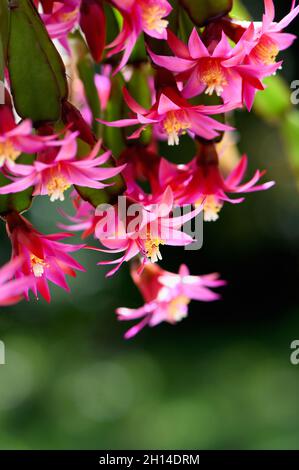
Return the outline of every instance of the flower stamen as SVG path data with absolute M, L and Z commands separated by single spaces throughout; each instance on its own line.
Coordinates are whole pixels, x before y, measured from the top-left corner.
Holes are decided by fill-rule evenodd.
M 149 258 L 152 263 L 155 263 L 162 259 L 162 256 L 160 252 L 160 245 L 164 245 L 165 243 L 164 241 L 158 238 L 152 238 L 149 234 L 144 244 L 146 257 Z
M 71 187 L 71 186 L 68 181 L 64 176 L 60 175 L 55 175 L 48 181 L 47 188 L 48 195 L 50 196 L 50 201 L 53 202 L 59 199 L 62 203 L 65 199 L 64 194 L 65 191 Z
M 142 20 L 144 24 L 144 27 L 150 31 L 154 30 L 161 34 L 163 33 L 168 26 L 169 22 L 163 18 L 168 15 L 166 9 L 156 4 L 149 4 L 146 2 L 141 2 L 141 8 L 142 12 L 141 13 Z
M 215 92 L 217 96 L 221 96 L 227 83 L 224 73 L 221 66 L 219 62 L 214 60 L 208 59 L 204 65 L 203 69 L 201 69 L 200 74 L 200 79 L 206 86 L 205 94 L 211 96 Z
M 30 259 L 32 271 L 35 277 L 38 278 L 42 277 L 44 273 L 44 269 L 47 265 L 45 261 L 32 254 L 30 255 Z
M 14 164 L 16 160 L 21 154 L 22 152 L 16 149 L 13 144 L 10 140 L 8 140 L 4 142 L 0 142 L 0 167 L 2 167 L 6 161 L 11 162 L 9 163 Z
M 168 136 L 168 145 L 172 146 L 179 145 L 179 139 L 180 135 L 184 135 L 191 126 L 190 122 L 189 122 L 183 118 L 179 114 L 174 111 L 169 111 L 166 117 L 163 122 L 163 127 Z
M 203 198 L 196 203 L 196 206 L 203 204 L 204 221 L 209 222 L 218 220 L 219 216 L 219 213 L 223 206 L 223 203 L 213 195 L 209 195 L 204 198 Z

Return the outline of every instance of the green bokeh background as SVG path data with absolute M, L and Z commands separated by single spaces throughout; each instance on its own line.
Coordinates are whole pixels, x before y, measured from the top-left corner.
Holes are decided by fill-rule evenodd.
M 205 224 L 203 248 L 198 252 L 164 249 L 163 268 L 176 271 L 182 261 L 188 262 L 193 274 L 219 271 L 229 284 L 222 292 L 224 301 L 210 304 L 191 303 L 189 318 L 177 326 L 164 325 L 144 331 L 131 342 L 123 341 L 124 325 L 116 321 L 114 311 L 117 306 L 139 306 L 142 300 L 137 290 L 132 284 L 126 267 L 111 280 L 104 279 L 105 269 L 94 266 L 99 256 L 88 251 L 76 256 L 87 267 L 87 273 L 78 275 L 71 283 L 71 295 L 53 287 L 53 301 L 48 305 L 42 300 L 22 303 L 9 309 L 2 309 L 0 316 L 0 338 L 6 345 L 6 366 L 0 366 L 0 449 L 223 449 L 299 449 L 299 367 L 290 364 L 290 343 L 299 336 L 298 257 L 299 226 L 298 217 L 299 208 L 296 163 L 291 160 L 277 123 L 272 124 L 253 113 L 238 112 L 235 118 L 240 137 L 239 148 L 249 155 L 251 173 L 256 167 L 268 169 L 267 178 L 276 180 L 276 186 L 267 192 L 249 195 L 241 206 L 225 205 L 218 222 Z M 50 233 L 56 231 L 57 207 L 44 198 L 38 198 L 30 214 L 31 221 L 42 231 Z M 286 65 L 282 73 L 288 85 L 299 76 L 298 45 L 283 54 Z M 1 232 L 1 265 L 9 258 L 10 249 L 3 225 Z M 257 18 L 261 16 L 263 1 L 247 1 L 248 10 Z M 288 2 L 276 1 L 278 16 L 286 12 Z M 296 33 L 298 23 L 291 28 Z

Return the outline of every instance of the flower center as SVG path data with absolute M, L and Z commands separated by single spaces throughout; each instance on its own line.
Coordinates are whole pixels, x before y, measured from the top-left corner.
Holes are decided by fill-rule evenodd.
M 213 195 L 208 195 L 204 200 L 203 207 L 204 217 L 204 221 L 209 222 L 218 220 L 219 216 L 219 213 L 223 206 L 223 203 Z M 196 205 L 198 205 L 202 204 L 203 199 L 202 199 L 198 201 Z
M 168 145 L 172 146 L 179 145 L 179 136 L 185 134 L 187 129 L 189 129 L 191 126 L 190 122 L 187 121 L 181 113 L 179 114 L 174 111 L 169 111 L 166 117 L 163 122 L 163 127 L 168 136 Z
M 167 309 L 168 312 L 169 320 L 172 321 L 178 322 L 187 317 L 187 306 L 190 302 L 189 298 L 183 295 L 179 295 L 170 302 Z
M 64 176 L 60 175 L 55 175 L 48 181 L 47 188 L 48 194 L 50 197 L 50 201 L 53 202 L 57 200 L 64 201 L 65 197 L 64 196 L 64 192 L 71 187 L 68 181 Z
M 160 252 L 160 245 L 164 245 L 165 243 L 164 241 L 158 238 L 152 238 L 148 234 L 148 236 L 144 244 L 145 248 L 145 252 L 148 259 L 149 258 L 152 263 L 155 263 L 162 259 L 162 256 Z
M 272 65 L 276 60 L 279 50 L 276 44 L 267 36 L 263 35 L 260 40 L 258 44 L 256 45 L 252 51 L 252 54 L 258 62 L 261 62 L 266 65 Z
M 1 168 L 4 164 L 6 160 L 13 164 L 17 158 L 21 155 L 21 151 L 17 150 L 9 139 L 5 142 L 0 142 L 0 166 Z
M 205 63 L 203 68 L 200 71 L 200 79 L 206 86 L 205 94 L 212 96 L 211 95 L 215 92 L 217 96 L 221 96 L 223 92 L 224 88 L 227 84 L 227 80 L 226 79 L 222 68 L 219 61 L 208 59 Z
M 142 1 L 140 5 L 141 7 L 141 15 L 144 26 L 145 29 L 150 30 L 156 30 L 159 34 L 163 34 L 163 33 L 168 26 L 169 21 L 163 19 L 167 14 L 167 10 L 158 4 L 154 4 L 151 2 Z
M 30 255 L 30 259 L 32 271 L 35 277 L 40 278 L 44 273 L 44 268 L 48 265 L 46 265 L 45 261 L 32 254 Z

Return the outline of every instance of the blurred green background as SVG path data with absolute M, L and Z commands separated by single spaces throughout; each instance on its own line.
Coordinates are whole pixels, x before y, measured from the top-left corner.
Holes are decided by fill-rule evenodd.
M 48 306 L 43 300 L 22 303 L 9 309 L 2 309 L 0 317 L 0 339 L 5 342 L 7 364 L 0 367 L 0 449 L 299 449 L 299 368 L 290 364 L 290 343 L 299 336 L 298 255 L 299 229 L 298 171 L 299 165 L 299 129 L 297 122 L 299 107 L 289 106 L 291 80 L 299 79 L 298 44 L 284 54 L 285 66 L 281 74 L 286 80 L 286 88 L 278 88 L 270 100 L 271 111 L 263 109 L 270 104 L 260 103 L 257 113 L 238 112 L 234 118 L 240 137 L 239 148 L 249 156 L 251 173 L 256 167 L 268 169 L 267 178 L 276 180 L 276 186 L 267 192 L 249 195 L 243 205 L 225 205 L 218 222 L 204 224 L 204 247 L 198 252 L 164 249 L 163 268 L 177 270 L 181 262 L 186 261 L 194 275 L 219 271 L 229 284 L 222 291 L 224 301 L 210 304 L 191 303 L 189 318 L 174 327 L 166 324 L 144 331 L 132 341 L 124 342 L 123 337 L 126 325 L 116 322 L 114 311 L 117 306 L 139 306 L 142 301 L 138 291 L 132 284 L 126 267 L 111 280 L 104 280 L 105 269 L 95 266 L 98 254 L 86 252 L 77 257 L 87 268 L 87 274 L 81 274 L 73 281 L 71 296 L 53 287 L 53 302 Z M 38 198 L 29 216 L 38 229 L 50 233 L 56 231 L 57 207 L 44 198 Z M 9 258 L 10 249 L 3 225 L 1 231 L 1 265 Z M 254 18 L 261 17 L 263 1 L 245 1 Z M 276 1 L 278 18 L 286 13 L 291 2 Z M 275 110 L 275 102 L 282 103 L 282 109 Z M 299 30 L 296 24 L 290 30 Z

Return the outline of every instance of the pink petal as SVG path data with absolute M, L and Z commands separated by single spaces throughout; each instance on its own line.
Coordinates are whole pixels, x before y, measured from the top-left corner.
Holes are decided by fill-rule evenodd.
M 230 174 L 226 179 L 225 182 L 227 186 L 235 186 L 239 184 L 243 177 L 246 171 L 248 163 L 247 156 L 243 155 L 240 161 Z
M 182 109 L 172 101 L 165 95 L 162 93 L 159 100 L 158 110 L 157 110 L 159 115 L 161 115 L 165 114 L 170 111 L 176 111 Z
M 76 141 L 77 133 L 73 133 L 75 134 L 72 134 L 72 139 L 68 141 L 63 145 L 59 151 L 58 155 L 56 156 L 55 161 L 57 162 L 65 160 L 70 160 L 75 158 L 77 151 L 77 143 Z
M 185 264 L 182 264 L 179 269 L 179 275 L 182 277 L 187 276 L 191 273 L 190 272 L 188 268 Z
M 148 52 L 151 58 L 156 65 L 157 65 L 173 72 L 184 72 L 188 70 L 196 65 L 196 62 L 189 60 L 177 57 L 169 56 L 162 56 L 154 54 L 152 51 L 148 50 Z
M 276 32 L 277 31 L 280 31 L 287 27 L 296 16 L 298 15 L 299 11 L 299 4 L 297 7 L 290 11 L 290 13 L 283 18 L 275 27 Z
M 228 56 L 231 52 L 233 52 L 232 48 L 230 45 L 226 35 L 225 34 L 223 30 L 221 39 L 215 48 L 212 55 L 214 57 L 224 57 Z
M 137 114 L 146 114 L 147 110 L 137 103 L 129 93 L 127 89 L 124 86 L 123 91 L 123 96 L 129 108 Z
M 273 2 L 273 0 L 264 0 L 264 3 L 265 13 L 263 17 L 263 23 L 265 26 L 266 27 L 270 25 L 274 20 L 275 16 L 275 10 Z
M 204 90 L 206 87 L 206 85 L 200 81 L 199 76 L 199 70 L 196 66 L 196 68 L 192 73 L 189 78 L 182 92 L 183 96 L 188 99 L 196 96 L 201 94 Z
M 188 45 L 189 51 L 192 58 L 195 59 L 206 57 L 209 57 L 210 55 L 208 50 L 202 41 L 195 27 L 193 29 L 189 38 Z
M 141 321 L 141 322 L 130 329 L 125 333 L 125 339 L 130 339 L 138 334 L 148 323 L 149 319 L 147 318 Z
M 110 122 L 99 119 L 96 120 L 102 124 L 112 127 L 123 127 L 132 126 L 138 124 L 140 124 L 139 123 L 138 119 L 123 119 L 114 121 L 110 121 Z
M 21 179 L 17 181 L 2 187 L 0 187 L 0 194 L 7 194 L 19 192 L 24 190 L 35 184 L 36 178 L 36 176 L 37 175 L 33 174 Z

